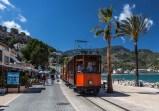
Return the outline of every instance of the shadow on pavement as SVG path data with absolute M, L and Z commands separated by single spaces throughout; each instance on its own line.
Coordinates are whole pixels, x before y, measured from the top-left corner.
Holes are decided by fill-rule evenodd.
M 31 93 L 29 94 L 34 93 L 41 93 L 43 89 L 44 90 L 46 89 L 44 88 L 36 88 L 32 87 L 34 88 L 29 88 L 25 91 L 21 93 L 26 93 L 28 94 Z
M 154 95 L 158 95 L 159 93 L 159 92 L 138 92 L 138 94 L 145 94 Z
M 125 93 L 129 94 L 133 93 L 140 94 L 145 94 L 154 95 L 158 95 L 159 93 L 159 92 L 146 92 L 148 91 L 142 92 L 137 91 L 133 92 L 127 92 L 123 91 L 122 93 L 124 93 L 125 95 Z
M 0 94 L 0 96 L 4 96 L 6 94 Z
M 7 105 L 0 105 L 0 109 L 2 107 L 10 107 Z
M 129 95 L 121 92 L 117 92 L 115 91 L 112 93 L 111 94 L 106 92 L 106 90 L 101 89 L 99 93 L 97 95 L 89 94 L 91 93 L 84 94 L 80 94 L 76 95 L 79 96 L 92 97 L 127 97 L 131 95 Z
M 126 97 L 130 96 L 130 95 L 120 92 L 115 91 L 112 93 L 106 93 L 106 91 L 101 93 L 100 93 L 96 96 L 101 97 Z
M 4 111 L 5 109 L 2 108 L 4 107 L 10 107 L 7 105 L 8 106 L 0 105 L 0 111 Z

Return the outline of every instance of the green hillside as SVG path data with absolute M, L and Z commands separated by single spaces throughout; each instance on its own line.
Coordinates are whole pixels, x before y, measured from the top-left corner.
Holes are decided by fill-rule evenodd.
M 135 62 L 135 56 L 132 50 L 130 50 L 122 46 L 113 46 L 112 49 L 112 56 L 113 68 L 118 68 L 129 69 L 133 69 L 135 65 L 134 66 Z M 159 69 L 159 54 L 158 52 L 154 52 L 148 49 L 139 49 L 139 68 L 148 68 Z M 102 57 L 102 61 L 103 65 L 106 64 L 105 58 L 106 54 L 106 48 L 100 48 L 96 49 L 85 49 L 79 50 L 81 51 L 86 53 L 90 52 L 88 53 L 97 53 L 101 55 Z M 80 51 L 78 50 L 69 50 L 62 53 L 66 56 L 70 56 L 77 52 L 78 52 Z
M 52 51 L 53 52 L 57 50 L 54 47 L 50 46 L 43 42 L 39 40 L 27 35 L 23 32 L 19 32 L 18 30 L 14 28 L 8 29 L 4 26 L 1 26 L 0 24 L 0 42 L 1 42 L 16 50 L 18 55 L 18 59 L 34 65 L 37 66 L 41 65 L 42 66 L 48 65 L 48 59 Z

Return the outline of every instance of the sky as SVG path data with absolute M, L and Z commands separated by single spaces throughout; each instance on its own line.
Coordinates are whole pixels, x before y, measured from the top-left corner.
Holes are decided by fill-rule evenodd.
M 16 27 L 20 32 L 24 32 L 28 35 L 30 35 L 34 38 L 36 38 L 54 47 L 59 50 L 64 51 L 74 48 L 75 44 L 75 40 L 84 40 L 88 41 L 86 48 L 99 48 L 104 47 L 107 45 L 105 40 L 101 37 L 95 37 L 94 33 L 91 30 L 95 27 L 100 24 L 99 22 L 98 15 L 99 9 L 102 8 L 112 6 L 113 8 L 113 17 L 116 19 L 121 20 L 134 14 L 141 14 L 146 17 L 147 17 L 151 26 L 149 30 L 146 34 L 140 36 L 139 43 L 139 48 L 144 48 L 159 52 L 159 39 L 158 35 L 159 29 L 159 6 L 158 8 L 159 0 L 0 0 L 0 24 L 8 27 L 9 28 Z M 113 39 L 112 44 L 113 46 L 117 45 L 121 45 L 132 50 L 133 50 L 133 41 L 129 39 L 121 38 Z

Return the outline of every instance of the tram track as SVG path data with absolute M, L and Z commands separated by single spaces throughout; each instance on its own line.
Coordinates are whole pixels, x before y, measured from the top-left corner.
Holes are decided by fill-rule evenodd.
M 113 105 L 122 109 L 125 111 L 131 111 L 128 109 L 123 107 L 112 102 L 101 97 L 98 97 L 101 99 L 112 104 Z
M 106 97 L 105 99 L 105 97 L 97 96 L 91 96 L 83 94 L 80 94 L 76 92 L 76 93 L 71 90 L 72 94 L 74 94 L 74 95 L 77 100 L 78 97 L 78 101 L 81 101 L 77 103 L 81 104 L 79 103 L 83 102 L 82 103 L 81 105 L 78 105 L 76 106 L 78 110 L 76 111 L 130 111 L 130 110 L 125 108 L 125 107 L 122 106 L 122 104 L 119 105 L 113 102 Z M 85 105 L 82 105 L 83 103 Z
M 85 99 L 97 107 L 103 111 L 131 111 L 127 109 L 114 103 L 107 100 L 101 97 L 84 97 Z
M 86 97 L 85 98 L 85 99 L 97 107 L 103 111 L 109 111 L 105 109 L 91 100 Z

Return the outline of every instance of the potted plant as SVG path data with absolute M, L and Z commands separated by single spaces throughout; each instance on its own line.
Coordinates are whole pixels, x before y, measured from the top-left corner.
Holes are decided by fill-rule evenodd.
M 5 86 L 4 81 L 4 76 L 3 78 L 2 73 L 0 73 L 0 94 L 5 94 L 6 92 L 6 88 L 3 86 Z

